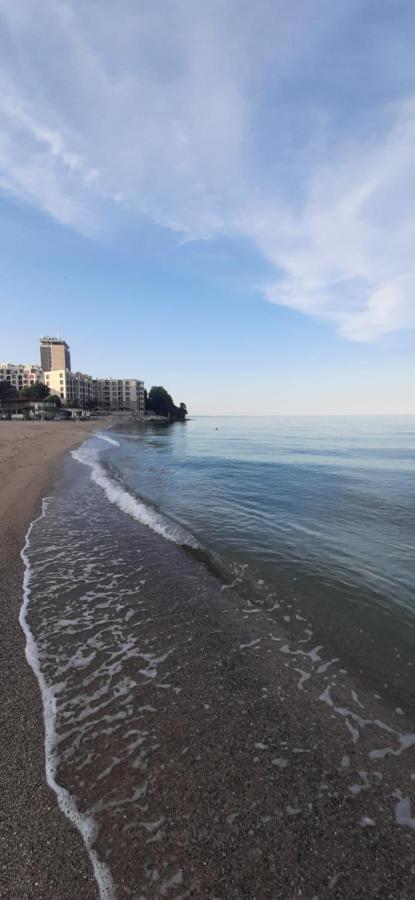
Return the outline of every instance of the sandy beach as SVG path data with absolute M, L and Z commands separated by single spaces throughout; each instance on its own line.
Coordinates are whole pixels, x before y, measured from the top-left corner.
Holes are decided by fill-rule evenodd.
M 55 794 L 47 787 L 45 775 L 44 740 L 41 699 L 37 681 L 25 658 L 25 641 L 18 619 L 22 598 L 23 565 L 20 556 L 29 524 L 39 514 L 41 501 L 52 487 L 62 459 L 66 452 L 80 444 L 91 430 L 97 427 L 97 423 L 47 422 L 0 422 L 0 573 L 1 595 L 0 616 L 1 650 L 0 657 L 2 750 L 1 755 L 1 780 L 2 786 L 0 895 L 5 898 L 62 898 L 75 897 L 94 898 L 98 896 L 92 870 L 80 836 L 58 809 Z
M 75 798 L 80 813 L 93 817 L 98 829 L 94 850 L 110 869 L 117 900 L 130 897 L 238 900 L 334 900 L 411 900 L 414 895 L 413 739 L 411 722 L 350 676 L 307 630 L 301 641 L 289 621 L 278 621 L 278 607 L 260 607 L 224 583 L 193 553 L 151 531 L 106 497 L 101 487 L 91 480 L 89 467 L 70 460 L 50 512 L 34 540 L 42 562 L 40 576 L 34 575 L 28 625 L 43 648 L 50 675 L 64 667 L 66 684 L 56 711 L 60 756 L 56 780 Z M 40 691 L 24 654 L 24 639 L 17 620 L 22 598 L 21 550 L 29 522 L 37 515 L 41 498 L 50 492 L 64 454 L 80 443 L 94 425 L 4 423 L 0 429 L 1 522 L 2 648 L 3 818 L 0 896 L 38 900 L 98 898 L 98 890 L 81 836 L 59 811 L 55 794 L 46 785 Z M 65 546 L 65 555 L 58 564 L 49 549 Z

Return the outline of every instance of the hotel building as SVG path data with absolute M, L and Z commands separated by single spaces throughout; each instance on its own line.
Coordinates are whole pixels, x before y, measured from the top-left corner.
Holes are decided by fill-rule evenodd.
M 89 404 L 89 402 L 97 400 L 96 387 L 96 381 L 89 375 L 78 372 L 74 372 L 64 369 L 59 369 L 45 372 L 45 383 L 50 389 L 51 393 L 57 395 L 65 405 L 72 407 L 83 407 Z
M 95 407 L 108 411 L 127 411 L 139 416 L 145 416 L 144 382 L 137 379 L 97 379 L 88 374 L 71 371 L 70 365 L 71 361 L 69 345 L 63 339 L 45 336 L 40 339 L 41 366 L 35 365 L 0 363 L 0 381 L 7 381 L 20 392 L 23 388 L 40 382 L 49 387 L 51 393 L 59 397 L 64 406 L 76 408 Z
M 117 379 L 109 378 L 96 380 L 98 404 L 100 408 L 115 411 L 129 410 L 140 416 L 144 416 L 145 407 L 144 398 L 144 382 L 136 379 Z
M 63 404 L 72 407 L 82 407 L 94 404 L 101 409 L 109 411 L 129 411 L 139 416 L 144 416 L 144 383 L 136 379 L 94 379 L 91 375 L 61 369 L 45 373 L 45 384 L 49 387 L 51 392 L 59 396 Z
M 40 339 L 40 352 L 41 366 L 43 371 L 62 370 L 71 370 L 71 365 L 70 348 L 66 342 L 62 339 L 54 337 L 45 336 Z
M 0 363 L 0 381 L 7 381 L 19 391 L 25 387 L 34 385 L 37 383 L 43 383 L 44 380 L 42 367 L 34 364 L 15 364 L 14 363 Z

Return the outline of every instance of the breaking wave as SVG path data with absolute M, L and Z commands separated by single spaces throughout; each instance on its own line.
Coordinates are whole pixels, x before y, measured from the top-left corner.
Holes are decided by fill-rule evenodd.
M 100 434 L 102 433 L 95 432 L 93 437 L 96 437 L 114 446 L 120 447 L 120 442 L 106 435 Z
M 195 538 L 181 526 L 169 520 L 133 494 L 113 478 L 101 463 L 98 449 L 84 445 L 79 449 L 71 451 L 72 457 L 79 462 L 91 468 L 91 478 L 104 492 L 108 500 L 124 512 L 167 540 L 177 544 L 196 549 L 200 546 Z

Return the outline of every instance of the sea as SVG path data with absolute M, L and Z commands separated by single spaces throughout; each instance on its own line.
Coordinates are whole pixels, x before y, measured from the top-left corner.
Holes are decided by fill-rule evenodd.
M 44 499 L 42 514 L 31 526 L 23 554 L 26 570 L 21 622 L 27 637 L 27 656 L 37 675 L 43 695 L 46 738 L 47 777 L 64 811 L 81 830 L 93 864 L 102 896 L 183 896 L 183 870 L 152 868 L 142 894 L 114 873 L 114 816 L 127 844 L 134 827 L 129 817 L 132 806 L 140 808 L 148 841 L 157 844 L 166 827 L 160 819 L 147 820 L 145 810 L 152 756 L 157 754 L 163 729 L 154 726 L 155 697 L 170 697 L 173 710 L 184 689 L 184 643 L 194 641 L 198 609 L 217 629 L 218 603 L 234 604 L 229 622 L 239 616 L 244 629 L 250 628 L 257 661 L 265 651 L 252 623 L 263 615 L 288 636 L 280 645 L 288 664 L 296 662 L 294 687 L 303 692 L 318 671 L 324 701 L 346 721 L 354 745 L 368 721 L 380 728 L 379 719 L 362 719 L 354 693 L 355 711 L 334 704 L 329 693 L 337 678 L 348 677 L 392 713 L 374 759 L 395 756 L 415 746 L 413 730 L 395 725 L 405 716 L 406 723 L 415 719 L 415 417 L 194 417 L 183 423 L 127 423 L 100 429 L 66 460 L 62 476 L 52 496 Z M 396 816 L 414 828 L 409 798 L 399 793 Z M 395 736 L 398 748 L 385 746 L 385 734 Z M 177 665 L 177 640 L 183 652 Z

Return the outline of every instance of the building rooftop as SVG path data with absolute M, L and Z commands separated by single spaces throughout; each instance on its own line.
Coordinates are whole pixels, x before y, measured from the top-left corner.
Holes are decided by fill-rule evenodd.
M 36 363 L 18 363 L 6 362 L 0 361 L 0 368 L 27 368 L 41 370 L 41 366 Z
M 64 374 L 68 377 L 79 377 L 86 378 L 94 380 L 92 375 L 88 373 L 67 369 L 55 369 L 51 370 L 45 370 L 44 374 L 49 376 L 50 375 L 57 375 Z
M 62 344 L 66 346 L 69 350 L 69 346 L 66 341 L 62 338 L 54 336 L 43 336 L 39 339 L 41 343 L 53 343 Z
M 100 381 L 121 381 L 119 382 L 128 381 L 132 381 L 144 384 L 144 383 L 143 379 L 129 377 L 127 378 L 119 378 L 107 376 L 108 377 L 99 377 L 95 380 Z

